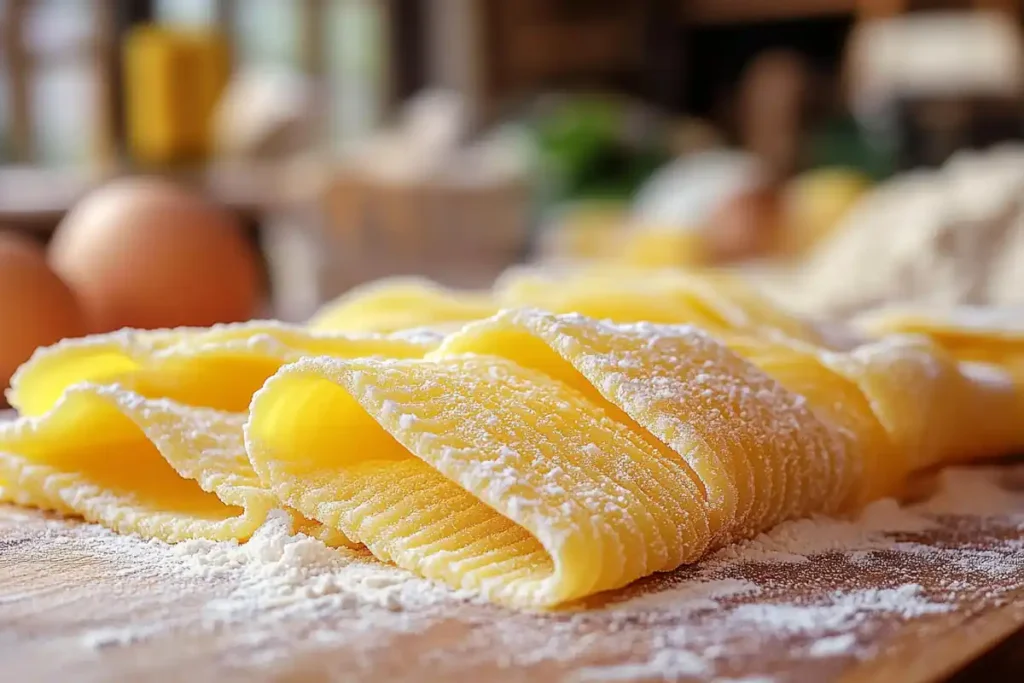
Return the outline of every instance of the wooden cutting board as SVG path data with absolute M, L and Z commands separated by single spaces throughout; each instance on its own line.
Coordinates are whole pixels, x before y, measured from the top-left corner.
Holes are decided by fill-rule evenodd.
M 315 611 L 302 609 L 303 600 L 276 601 L 270 596 L 246 614 L 225 617 L 221 605 L 239 588 L 231 577 L 196 580 L 151 570 L 110 544 L 90 545 L 89 526 L 28 510 L 0 506 L 0 654 L 5 680 L 42 682 L 134 680 L 163 681 L 458 681 L 661 681 L 665 680 L 780 681 L 933 681 L 949 675 L 1024 624 L 1024 489 L 1004 514 L 943 517 L 932 529 L 894 534 L 886 543 L 786 560 L 706 563 L 655 578 L 567 611 L 544 615 L 515 613 L 488 605 L 451 599 L 414 608 L 391 604 L 346 604 Z M 1023 471 L 1006 480 L 1019 487 Z M 797 524 L 787 534 L 803 533 Z

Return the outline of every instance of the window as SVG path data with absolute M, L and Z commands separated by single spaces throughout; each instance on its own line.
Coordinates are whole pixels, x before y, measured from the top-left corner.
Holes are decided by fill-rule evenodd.
M 75 0 L 21 0 L 19 13 L 13 12 L 15 0 L 4 0 L 0 11 L 6 35 L 14 38 L 5 47 L 5 58 L 0 73 L 0 98 L 3 136 L 0 145 L 0 159 L 6 162 L 16 161 L 58 166 L 75 164 L 85 160 L 95 147 L 98 124 L 99 80 L 97 66 L 97 4 Z M 25 137 L 23 153 L 17 154 L 14 135 Z M 21 79 L 27 86 L 24 92 L 15 92 L 14 84 Z M 26 135 L 13 131 L 17 122 L 25 127 Z M 27 114 L 25 122 L 14 121 L 21 113 Z
M 112 129 L 110 102 L 106 102 L 114 57 L 100 43 L 102 22 L 112 22 L 111 0 L 0 0 L 0 27 L 19 13 L 20 19 L 12 29 L 18 39 L 0 51 L 0 163 L 24 162 L 59 166 L 86 163 L 99 147 L 100 134 Z M 387 3 L 371 0 L 306 0 L 235 0 L 229 30 L 235 46 L 236 68 L 270 63 L 300 68 L 309 64 L 309 45 L 322 46 L 317 84 L 327 108 L 327 131 L 335 151 L 371 130 L 381 119 L 387 93 Z M 210 26 L 216 24 L 221 3 L 216 0 L 153 0 L 152 10 L 157 21 L 186 26 Z M 18 154 L 20 138 L 27 138 L 27 155 Z M 12 87 L 19 77 L 25 78 L 25 93 Z M 28 131 L 28 136 L 16 133 L 16 117 Z M 15 6 L 22 8 L 20 13 L 10 11 Z M 309 31 L 323 32 L 310 38 Z M 323 15 L 310 14 L 322 9 Z
M 387 49 L 385 3 L 375 0 L 327 0 L 322 3 L 324 13 L 323 22 L 308 22 L 310 30 L 322 31 L 318 43 L 323 46 L 324 73 L 319 85 L 327 107 L 327 131 L 334 149 L 339 150 L 377 125 L 382 115 L 386 94 Z M 313 3 L 306 0 L 242 0 L 235 3 L 235 20 L 231 30 L 236 46 L 236 67 L 267 65 L 286 65 L 300 70 L 303 66 L 303 47 L 307 40 L 303 33 L 307 23 L 304 13 L 314 11 Z M 157 20 L 184 25 L 211 25 L 216 19 L 216 0 L 158 0 L 156 5 Z
M 335 0 L 331 4 L 328 22 L 329 38 L 326 42 L 327 47 L 328 77 L 330 84 L 330 130 L 335 149 L 342 149 L 351 141 L 365 135 L 377 125 L 382 117 L 387 93 L 387 65 L 386 18 L 381 3 L 376 0 Z

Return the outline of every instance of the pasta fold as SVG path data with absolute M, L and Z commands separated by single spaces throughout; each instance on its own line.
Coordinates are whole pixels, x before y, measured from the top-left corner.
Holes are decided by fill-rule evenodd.
M 123 533 L 137 533 L 171 542 L 199 537 L 217 540 L 246 539 L 263 521 L 276 501 L 263 487 L 248 463 L 241 436 L 242 416 L 206 409 L 188 408 L 163 400 L 150 400 L 115 387 L 80 384 L 68 390 L 45 415 L 0 424 L 0 475 L 15 503 L 76 515 Z
M 560 316 L 529 309 L 507 312 L 467 327 L 448 338 L 432 356 L 466 353 L 481 353 L 511 358 L 523 366 L 538 369 L 579 389 L 658 449 L 664 459 L 682 460 L 707 497 L 713 534 L 723 542 L 810 510 L 835 511 L 847 497 L 852 478 L 841 476 L 848 454 L 837 432 L 805 406 L 803 397 L 790 391 L 706 333 L 694 327 L 643 323 L 630 325 L 601 322 L 573 314 Z
M 415 328 L 444 328 L 488 316 L 497 311 L 497 306 L 488 292 L 460 291 L 446 288 L 423 278 L 395 277 L 376 281 L 354 288 L 321 308 L 308 323 L 312 330 L 359 332 L 390 332 Z
M 246 481 L 246 486 L 263 489 L 246 456 L 241 428 L 253 393 L 285 362 L 311 355 L 419 357 L 436 344 L 436 337 L 316 334 L 274 323 L 256 322 L 202 330 L 130 331 L 66 341 L 36 353 L 16 374 L 8 397 L 23 417 L 5 428 L 0 447 L 5 464 L 0 469 L 0 498 L 12 498 L 21 504 L 53 509 L 166 540 L 191 536 L 245 538 L 261 521 L 268 507 L 249 502 L 243 523 L 226 521 L 239 517 L 239 501 L 232 491 L 204 481 Z M 338 531 L 306 524 L 305 530 L 333 545 L 355 545 Z M 106 499 L 101 496 L 109 461 L 116 464 L 123 478 L 109 484 L 117 490 Z M 194 499 L 204 499 L 203 518 L 221 516 L 217 526 L 196 522 Z M 139 503 L 129 496 L 133 482 L 147 499 Z M 96 429 L 112 431 L 94 446 Z M 99 511 L 105 499 L 114 507 L 109 512 Z M 201 490 L 215 495 L 197 496 L 196 482 Z M 264 491 L 262 499 L 277 502 Z M 200 468 L 186 458 L 205 463 Z M 46 492 L 59 489 L 58 497 Z
M 495 285 L 495 297 L 505 307 L 533 307 L 557 313 L 575 313 L 620 323 L 641 322 L 676 324 L 692 324 L 711 332 L 747 330 L 775 331 L 789 337 L 815 342 L 820 342 L 820 334 L 813 325 L 785 311 L 760 295 L 740 277 L 722 272 L 692 272 L 676 270 L 642 270 L 604 266 L 563 271 L 521 268 L 508 271 Z
M 254 398 L 246 431 L 246 444 L 255 469 L 269 489 L 285 503 L 365 544 L 377 557 L 458 587 L 479 590 L 493 600 L 521 607 L 548 606 L 621 586 L 652 572 L 670 569 L 702 555 L 710 540 L 705 502 L 680 459 L 666 460 L 652 446 L 569 386 L 503 359 L 461 357 L 430 360 L 308 359 L 282 368 Z
M 441 337 L 424 333 L 416 335 L 341 334 L 311 332 L 302 328 L 266 321 L 223 325 L 207 329 L 180 329 L 153 331 L 123 330 L 118 332 L 62 341 L 54 346 L 41 348 L 14 375 L 6 398 L 21 415 L 40 415 L 52 407 L 67 387 L 83 381 L 105 384 L 114 383 L 147 397 L 172 399 L 181 403 L 239 413 L 245 412 L 253 393 L 283 364 L 308 355 L 420 357 L 436 345 Z
M 911 474 L 948 463 L 1006 454 L 1024 448 L 1024 332 L 996 322 L 984 324 L 961 313 L 949 319 L 891 312 L 858 321 L 857 332 L 816 327 L 771 305 L 741 280 L 726 275 L 582 269 L 567 273 L 510 271 L 490 293 L 457 292 L 409 279 L 389 280 L 356 290 L 320 312 L 310 329 L 263 321 L 210 328 L 117 333 L 67 341 L 39 351 L 16 373 L 7 396 L 22 417 L 0 427 L 0 498 L 98 522 L 118 531 L 173 541 L 196 538 L 245 540 L 276 506 L 293 511 L 297 528 L 334 544 L 365 545 L 377 558 L 521 609 L 553 607 L 700 559 L 712 550 L 769 529 L 785 519 L 844 512 L 884 495 L 902 495 Z
M 1019 383 L 1024 383 L 1024 325 L 1020 324 L 1019 311 L 969 307 L 962 307 L 947 311 L 938 312 L 921 309 L 895 307 L 883 309 L 862 315 L 854 322 L 857 327 L 875 337 L 894 335 L 913 335 L 926 337 L 959 360 L 996 364 L 1010 372 Z

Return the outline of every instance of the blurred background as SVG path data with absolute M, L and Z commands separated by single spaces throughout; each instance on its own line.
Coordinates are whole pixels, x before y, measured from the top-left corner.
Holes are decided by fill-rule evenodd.
M 1024 75 L 1022 2 L 1009 0 L 0 0 L 0 385 L 35 346 L 68 336 L 132 326 L 206 325 L 258 316 L 303 321 L 326 301 L 366 281 L 388 275 L 422 275 L 451 287 L 484 288 L 508 268 L 523 262 L 553 267 L 595 262 L 633 269 L 724 268 L 740 270 L 793 309 L 815 316 L 840 318 L 888 302 L 1009 307 L 1024 299 Z

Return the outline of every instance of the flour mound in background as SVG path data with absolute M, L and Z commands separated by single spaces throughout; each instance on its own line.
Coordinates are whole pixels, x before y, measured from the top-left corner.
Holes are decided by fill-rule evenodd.
M 948 308 L 955 305 L 978 304 L 1009 306 L 1024 304 L 1024 203 L 1020 199 L 1024 190 L 1024 145 L 1006 145 L 984 152 L 964 151 L 954 156 L 940 169 L 908 172 L 882 184 L 858 203 L 829 236 L 793 273 L 767 273 L 761 278 L 781 302 L 802 313 L 819 317 L 841 317 L 885 304 L 901 303 Z

